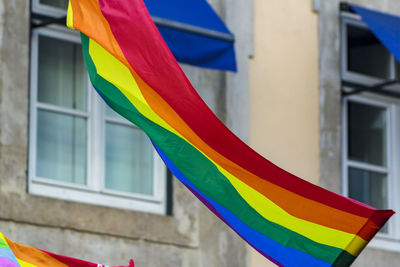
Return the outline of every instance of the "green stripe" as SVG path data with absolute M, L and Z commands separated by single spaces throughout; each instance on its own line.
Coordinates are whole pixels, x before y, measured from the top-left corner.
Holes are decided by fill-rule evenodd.
M 342 252 L 342 253 L 336 260 L 333 264 L 332 266 L 339 267 L 345 267 L 349 266 L 353 263 L 356 258 L 356 257 L 353 256 L 345 251 Z
M 184 140 L 154 123 L 142 115 L 122 93 L 113 85 L 97 74 L 96 68 L 89 54 L 89 38 L 82 34 L 82 43 L 85 61 L 89 72 L 90 78 L 94 86 L 105 100 L 114 110 L 146 132 L 147 135 L 156 143 L 181 171 L 200 191 L 232 212 L 242 221 L 255 230 L 283 245 L 302 251 L 324 261 L 331 263 L 335 262 L 339 255 L 346 253 L 351 257 L 353 256 L 339 248 L 333 247 L 318 243 L 309 239 L 278 224 L 273 223 L 267 220 L 252 208 L 238 193 L 226 177 L 222 175 L 214 164 L 210 161 L 195 148 Z
M 2 247 L 9 248 L 9 247 L 5 240 L 0 237 L 0 247 Z

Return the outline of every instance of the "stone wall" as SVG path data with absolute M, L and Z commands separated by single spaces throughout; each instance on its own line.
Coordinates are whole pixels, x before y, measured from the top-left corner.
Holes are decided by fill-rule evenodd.
M 247 252 L 244 242 L 213 215 L 185 188 L 175 178 L 173 182 L 173 216 L 163 216 L 116 209 L 46 198 L 27 194 L 28 133 L 29 89 L 29 47 L 30 29 L 29 0 L 0 0 L 0 231 L 14 241 L 57 253 L 105 264 L 119 265 L 126 264 L 130 258 L 134 258 L 138 266 L 210 266 L 225 267 L 246 266 Z M 240 6 L 230 5 L 228 0 L 216 0 L 211 3 L 217 7 L 217 11 L 231 23 L 237 39 L 237 44 L 247 49 L 237 50 L 240 73 L 236 74 L 228 74 L 186 66 L 182 66 L 200 94 L 221 119 L 230 122 L 231 129 L 246 138 L 247 124 L 247 60 L 251 45 L 252 7 L 251 1 Z M 234 23 L 234 15 L 242 12 L 241 21 L 247 22 L 248 28 L 243 28 L 241 23 Z M 234 120 L 238 115 L 229 113 L 239 107 L 242 112 L 239 116 L 240 120 Z M 240 79 L 240 83 L 232 82 Z M 227 89 L 227 83 L 232 87 Z

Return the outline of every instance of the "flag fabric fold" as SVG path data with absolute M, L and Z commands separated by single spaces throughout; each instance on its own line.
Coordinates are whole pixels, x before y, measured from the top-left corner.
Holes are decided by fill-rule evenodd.
M 0 266 L 3 267 L 106 267 L 105 265 L 97 264 L 82 260 L 55 254 L 50 252 L 27 246 L 16 243 L 10 240 L 0 232 Z M 122 267 L 134 267 L 134 263 L 132 259 L 128 266 L 119 266 Z
M 207 106 L 197 93 L 169 50 L 153 22 L 142 0 L 123 1 L 117 0 L 70 0 L 67 20 L 68 26 L 81 32 L 83 53 L 91 81 L 96 90 L 110 107 L 143 130 L 150 138 L 159 154 L 173 174 L 216 215 L 259 252 L 280 266 L 349 266 L 394 212 L 390 210 L 379 210 L 316 186 L 287 172 L 268 161 L 249 147 L 224 126 Z

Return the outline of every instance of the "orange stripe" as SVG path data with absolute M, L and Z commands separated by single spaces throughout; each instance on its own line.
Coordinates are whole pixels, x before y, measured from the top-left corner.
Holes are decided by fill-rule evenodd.
M 313 200 L 308 199 L 260 178 L 234 163 L 217 152 L 197 136 L 193 131 L 169 105 L 151 88 L 138 76 L 127 61 L 121 49 L 112 33 L 108 23 L 103 16 L 96 0 L 80 1 L 78 6 L 74 1 L 70 1 L 74 10 L 74 27 L 80 30 L 101 45 L 125 65 L 129 68 L 147 102 L 154 111 L 195 146 L 206 154 L 230 173 L 258 191 L 292 215 L 302 219 L 306 220 L 332 228 L 357 235 L 368 241 L 372 236 L 377 226 L 372 222 L 367 222 L 367 218 L 359 216 L 325 205 Z M 371 227 L 365 227 L 360 233 L 359 231 L 366 222 Z M 84 12 L 85 18 L 82 17 Z
M 293 216 L 345 232 L 357 234 L 365 240 L 369 240 L 375 232 L 377 226 L 372 222 L 363 217 L 351 214 L 320 203 L 303 197 L 258 177 L 232 162 L 214 150 L 198 137 L 169 105 L 132 70 L 132 73 L 150 107 L 162 118 L 187 139 L 197 148 L 202 151 L 230 173 L 256 190 L 278 205 L 287 212 Z M 361 227 L 367 223 L 367 225 L 362 232 L 358 233 Z
M 47 266 L 56 267 L 68 267 L 68 266 L 57 260 L 52 257 L 46 253 L 35 248 L 30 247 L 16 243 L 15 243 L 4 236 L 10 248 L 13 252 L 17 259 L 19 259 L 31 264 L 35 265 L 38 267 L 49 267 Z
M 77 1 L 71 0 L 71 4 L 73 9 L 74 19 L 73 23 L 74 27 L 95 41 L 113 55 L 126 66 L 130 68 L 130 65 L 126 59 L 120 47 L 111 31 L 110 27 L 108 23 L 104 17 L 100 9 L 99 4 L 97 0 L 93 0 Z

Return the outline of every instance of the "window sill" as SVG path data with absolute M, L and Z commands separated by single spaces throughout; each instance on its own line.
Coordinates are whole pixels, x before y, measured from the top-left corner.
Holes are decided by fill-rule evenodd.
M 34 13 L 46 16 L 55 17 L 62 17 L 67 15 L 67 10 L 63 9 L 64 8 L 59 8 L 43 4 L 40 4 L 38 0 L 34 0 L 32 4 L 32 13 Z
M 48 182 L 32 180 L 29 185 L 29 193 L 34 195 L 82 203 L 102 206 L 127 210 L 150 213 L 161 215 L 165 215 L 166 213 L 165 201 L 152 199 L 141 199 L 130 196 L 113 194 L 112 192 L 100 192 L 88 190 L 84 188 L 71 188 L 65 187 Z
M 367 245 L 367 248 L 382 250 L 384 250 L 394 252 L 400 252 L 400 240 L 399 240 L 388 238 L 377 236 Z

